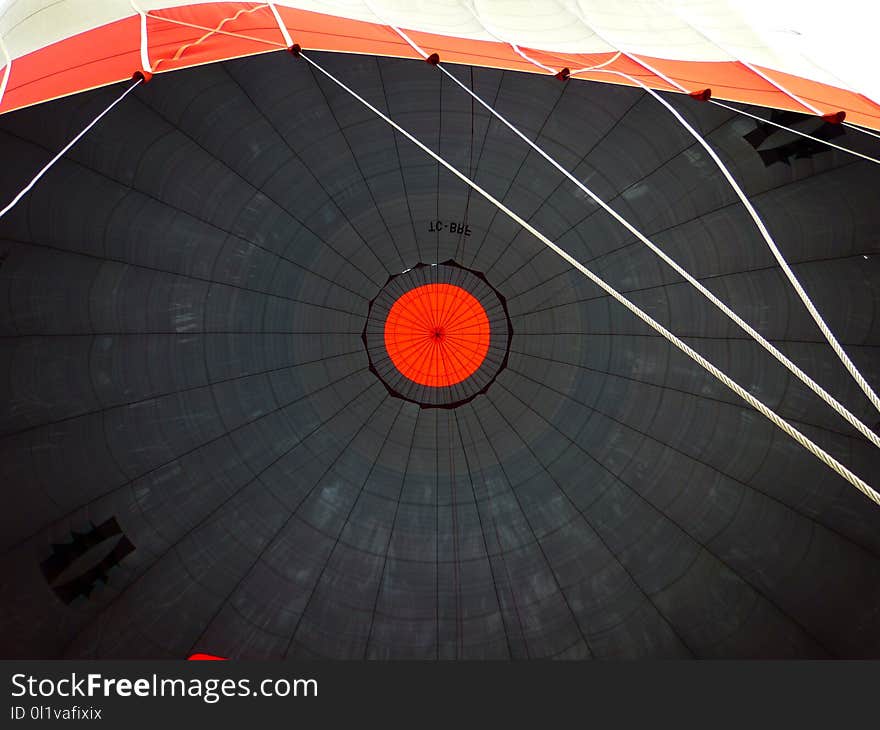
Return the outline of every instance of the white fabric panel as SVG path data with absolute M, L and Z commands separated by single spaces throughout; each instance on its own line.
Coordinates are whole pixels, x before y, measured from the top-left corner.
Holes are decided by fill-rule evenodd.
M 345 5 L 367 6 L 372 13 L 363 19 L 375 22 L 385 22 L 407 28 L 413 28 L 413 22 L 419 17 L 417 29 L 428 32 L 478 40 L 495 40 L 491 32 L 478 18 L 477 14 L 468 10 L 465 3 L 458 0 L 438 0 L 434 2 L 423 0 L 368 0 L 368 2 L 346 2 Z M 314 5 L 316 10 L 325 3 L 319 2 L 305 3 L 300 6 Z M 338 13 L 351 17 L 361 17 L 353 14 Z M 342 4 L 334 1 L 333 5 Z
M 880 103 L 880 78 L 877 73 L 877 29 L 880 25 L 880 4 L 875 0 L 837 0 L 831 4 L 817 0 L 774 0 L 770 3 L 759 0 L 738 0 L 737 5 L 741 4 L 746 18 L 760 17 L 762 22 L 756 27 L 765 51 L 771 50 L 781 59 L 778 68 L 821 81 L 825 75 L 836 85 L 858 91 Z M 804 68 L 802 73 L 795 69 Z
M 683 59 L 695 61 L 730 61 L 731 57 L 690 26 L 687 22 L 655 0 L 628 0 L 624 2 L 608 2 L 604 0 L 559 0 L 561 4 L 567 6 L 574 21 L 591 27 L 610 44 L 618 49 L 655 57 Z
M 782 70 L 825 83 L 840 86 L 842 81 L 815 65 L 806 57 L 797 51 L 790 41 L 798 35 L 793 31 L 771 32 L 749 24 L 744 15 L 745 6 L 738 9 L 714 0 L 664 0 L 664 5 L 683 19 L 696 31 L 725 51 L 729 57 L 743 59 L 754 65 Z M 790 21 L 797 23 L 799 10 L 794 9 Z
M 135 13 L 127 0 L 31 0 L 0 0 L 0 34 L 11 57 L 15 59 L 41 47 Z
M 529 48 L 537 48 L 572 53 L 596 53 L 616 50 L 595 33 L 592 29 L 581 23 L 577 16 L 563 6 L 553 2 L 535 3 L 528 0 L 474 0 L 473 7 L 483 25 L 490 29 L 495 37 Z

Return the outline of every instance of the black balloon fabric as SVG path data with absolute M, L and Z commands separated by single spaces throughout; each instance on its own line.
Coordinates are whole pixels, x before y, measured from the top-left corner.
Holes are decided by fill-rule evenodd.
M 286 53 L 272 53 L 157 76 L 114 109 L 0 223 L 0 492 L 0 654 L 5 657 L 183 658 L 196 651 L 237 658 L 410 659 L 880 657 L 880 509 L 529 235 L 338 88 Z M 452 71 L 661 246 L 859 416 L 871 424 L 880 420 L 827 346 L 714 163 L 661 105 L 638 89 L 451 65 Z M 877 488 L 879 452 L 620 226 L 432 66 L 415 61 L 314 53 L 326 67 L 676 333 Z M 767 151 L 791 145 L 792 135 L 775 130 L 754 146 L 757 122 L 672 94 L 667 98 L 701 130 L 742 184 L 814 301 L 867 379 L 880 388 L 880 170 L 866 162 L 823 148 L 767 165 Z M 418 265 L 449 261 L 479 273 L 504 300 L 511 328 L 506 362 L 483 393 L 452 408 L 426 408 L 394 396 L 371 369 L 363 337 L 370 306 L 390 278 Z M 114 86 L 0 116 L 0 203 L 5 204 L 46 161 L 121 91 Z M 848 131 L 835 141 L 876 154 L 877 141 Z

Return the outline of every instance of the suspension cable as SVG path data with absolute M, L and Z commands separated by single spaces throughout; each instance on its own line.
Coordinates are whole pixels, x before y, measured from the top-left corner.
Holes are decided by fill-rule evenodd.
M 843 122 L 844 126 L 875 138 L 880 139 L 880 133 L 849 122 Z
M 0 218 L 6 215 L 67 152 L 84 136 L 107 114 L 139 85 L 144 81 L 142 75 L 133 82 L 129 87 L 99 114 L 50 160 L 16 196 L 0 212 Z
M 678 349 L 688 356 L 793 439 L 876 504 L 880 505 L 880 494 L 845 466 L 800 431 L 791 425 L 735 381 L 597 275 L 569 254 L 442 157 L 407 131 L 388 116 L 295 46 L 295 54 L 303 59 L 319 72 L 367 108 L 463 182 L 470 187 L 571 265 Z
M 769 125 L 800 136 L 863 159 L 878 165 L 880 165 L 880 159 L 875 158 L 832 142 L 812 135 L 792 127 L 781 124 L 752 113 L 748 111 L 722 102 L 715 99 L 709 99 L 710 103 L 736 113 L 753 119 L 763 124 Z
M 5 93 L 11 72 L 12 60 L 3 41 L 2 37 L 0 37 L 0 52 L 1 50 L 5 60 L 2 78 L 0 78 L 0 103 L 1 105 Z

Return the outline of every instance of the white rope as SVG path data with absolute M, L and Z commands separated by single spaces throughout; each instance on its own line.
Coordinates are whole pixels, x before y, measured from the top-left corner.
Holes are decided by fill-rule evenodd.
M 744 110 L 710 98 L 710 103 L 736 113 L 800 136 L 817 142 L 874 163 L 880 165 L 880 160 L 834 143 L 830 141 L 819 138 L 794 128 L 783 125 Z
M 601 69 L 602 68 L 613 63 L 622 55 L 622 51 L 617 51 L 613 56 L 604 62 L 593 66 L 581 68 L 570 72 L 573 74 L 595 70 Z
M 5 93 L 11 72 L 12 60 L 2 39 L 0 36 L 0 48 L 6 61 L 3 73 L 2 81 L 0 79 L 0 103 L 1 105 Z
M 771 85 L 797 103 L 819 116 L 823 116 L 823 112 L 814 105 L 805 100 L 791 91 L 781 83 L 770 77 L 770 76 L 748 62 L 741 59 L 736 59 L 751 71 L 766 81 Z
M 33 179 L 0 211 L 0 219 L 4 216 L 23 198 L 63 155 L 67 153 L 73 146 L 107 114 L 141 83 L 144 79 L 138 79 L 130 86 L 114 101 L 97 116 L 84 128 L 35 175 Z
M 133 0 L 130 0 L 131 7 L 140 15 L 140 57 L 142 69 L 147 72 L 152 72 L 153 70 L 149 57 L 149 44 L 148 39 L 147 16 L 146 12 L 141 9 Z
M 399 125 L 389 117 L 304 53 L 299 54 L 305 61 L 367 108 L 463 182 L 469 186 L 544 244 L 677 348 L 691 358 L 779 428 L 874 502 L 880 506 L 880 494 L 850 470 L 797 429 L 792 426 L 705 358 L 593 272 L 570 255 L 517 214 Z
M 520 49 L 518 45 L 513 43 L 508 43 L 511 47 L 520 57 L 536 66 L 541 68 L 551 73 L 556 73 L 556 70 L 540 62 L 533 59 Z
M 671 86 L 684 93 L 690 92 L 678 82 L 652 66 L 640 58 L 622 49 L 618 51 L 635 63 L 641 66 Z M 620 44 L 614 43 L 593 25 L 587 21 L 579 0 L 575 0 L 575 12 L 579 20 L 597 36 L 602 41 L 612 48 L 620 47 Z
M 876 132 L 876 131 L 864 128 L 858 125 L 847 122 L 843 122 L 844 126 L 855 130 L 867 135 L 880 139 L 880 133 Z
M 277 8 L 274 2 L 267 2 L 268 5 L 278 25 L 287 48 L 293 47 L 293 41 L 286 26 L 283 21 Z
M 442 65 L 438 64 L 439 69 L 491 114 L 500 121 L 588 196 L 695 288 L 717 308 L 756 341 L 779 362 L 876 447 L 880 449 L 880 437 L 867 425 L 852 413 L 749 324 L 733 311 L 698 280 L 630 223 L 607 203 L 502 115 Z M 408 43 L 410 39 L 401 29 L 394 28 Z

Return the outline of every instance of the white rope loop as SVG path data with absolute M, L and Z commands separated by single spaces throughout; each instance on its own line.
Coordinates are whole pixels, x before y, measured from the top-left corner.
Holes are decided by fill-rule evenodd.
M 880 494 L 840 462 L 777 414 L 683 341 L 582 264 L 459 170 L 399 125 L 388 116 L 303 52 L 300 57 L 427 154 L 451 173 L 470 187 L 571 265 L 677 348 L 686 354 L 760 413 L 876 504 L 880 505 Z
M 40 170 L 33 178 L 0 212 L 0 218 L 6 215 L 36 184 L 58 161 L 107 114 L 139 85 L 145 80 L 141 76 L 118 97 L 98 115 L 85 127 Z
M 809 134 L 795 128 L 778 123 L 747 111 L 711 98 L 710 103 L 746 117 L 753 119 L 763 124 L 769 125 L 814 141 L 873 163 L 880 165 L 880 160 L 870 156 L 834 143 Z

